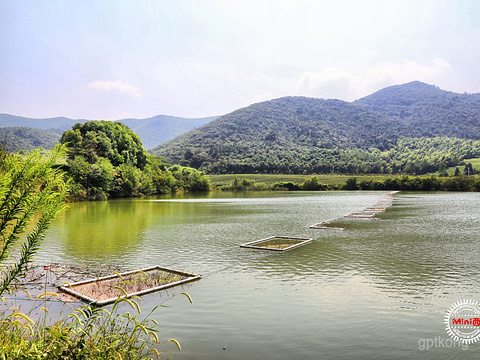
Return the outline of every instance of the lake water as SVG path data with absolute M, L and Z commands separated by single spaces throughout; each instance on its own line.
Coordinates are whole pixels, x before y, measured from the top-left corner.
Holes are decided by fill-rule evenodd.
M 53 262 L 97 265 L 117 265 L 129 270 L 156 265 L 165 266 L 203 275 L 201 280 L 179 288 L 144 296 L 142 305 L 144 312 L 162 303 L 168 307 L 158 309 L 153 316 L 161 325 L 159 337 L 164 341 L 159 349 L 174 354 L 174 359 L 470 359 L 479 357 L 480 343 L 469 345 L 467 350 L 446 345 L 447 335 L 443 321 L 446 310 L 457 300 L 466 299 L 480 300 L 480 216 L 480 195 L 476 193 L 398 193 L 394 205 L 381 215 L 382 221 L 356 221 L 345 231 L 308 229 L 312 224 L 335 219 L 376 204 L 383 192 L 257 192 L 235 193 L 216 192 L 200 195 L 185 195 L 71 204 L 69 209 L 52 227 L 36 260 L 40 263 Z M 241 248 L 240 244 L 274 235 L 312 237 L 314 242 L 288 252 L 274 252 Z M 182 351 L 178 352 L 168 338 L 176 338 L 182 345 Z M 191 305 L 181 291 L 187 291 L 195 301 Z M 438 345 L 426 350 L 428 339 Z

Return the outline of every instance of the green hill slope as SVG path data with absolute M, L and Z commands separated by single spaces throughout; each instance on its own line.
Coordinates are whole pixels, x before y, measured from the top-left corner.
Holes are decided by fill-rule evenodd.
M 163 115 L 159 115 L 154 117 L 145 119 L 126 119 L 118 120 L 126 125 L 140 136 L 145 147 L 149 149 L 174 138 L 179 135 L 194 129 L 207 123 L 215 119 L 217 117 L 191 118 L 182 118 Z M 70 130 L 74 124 L 89 121 L 84 119 L 76 120 L 62 117 L 39 119 L 28 118 L 5 114 L 0 114 L 0 128 L 13 127 L 25 127 L 52 131 L 61 135 L 65 131 Z
M 442 90 L 435 86 L 416 81 L 410 83 L 388 87 L 366 97 L 355 101 L 354 104 L 366 107 L 373 111 L 397 120 L 406 125 L 411 126 L 421 132 L 422 136 L 432 137 L 437 136 L 444 136 L 480 140 L 480 94 L 460 94 Z
M 212 117 L 194 118 L 185 118 L 163 115 L 159 115 L 154 117 L 145 119 L 125 119 L 118 121 L 126 125 L 132 130 L 139 135 L 146 149 L 151 149 L 182 134 L 195 129 L 212 121 L 217 118 L 216 116 Z
M 47 118 L 42 119 L 30 118 L 18 116 L 7 114 L 0 114 L 0 127 L 24 127 L 52 131 L 56 132 L 60 135 L 65 131 L 70 129 L 75 123 L 80 122 L 84 122 L 88 120 L 76 120 L 63 117 Z
M 363 157 L 363 161 L 376 162 L 376 155 L 357 150 L 373 148 L 384 150 L 391 148 L 399 137 L 411 137 L 418 136 L 419 132 L 408 126 L 364 108 L 339 100 L 328 100 L 300 97 L 286 97 L 252 105 L 223 116 L 204 126 L 181 136 L 152 150 L 153 154 L 161 155 L 171 162 L 196 167 L 211 173 L 234 172 L 246 173 L 251 172 L 292 172 L 296 173 L 325 171 L 326 160 L 321 165 L 320 160 L 337 156 L 340 151 L 354 166 L 354 158 Z
M 61 135 L 51 131 L 21 127 L 9 127 L 7 128 L 0 128 L 0 145 L 8 152 L 15 152 L 19 150 L 32 150 L 39 147 L 43 147 L 45 149 L 49 149 L 57 143 Z

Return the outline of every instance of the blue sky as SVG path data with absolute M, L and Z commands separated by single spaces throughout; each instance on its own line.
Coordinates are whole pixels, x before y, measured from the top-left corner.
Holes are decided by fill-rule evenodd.
M 480 1 L 472 0 L 385 0 L 369 1 L 357 0 L 307 1 L 225 0 L 87 1 L 34 1 L 0 0 L 0 112 L 36 118 L 63 116 L 80 119 L 119 119 L 129 117 L 142 118 L 163 114 L 186 117 L 198 117 L 224 114 L 253 103 L 279 97 L 296 95 L 352 101 L 387 86 L 417 80 L 436 85 L 443 89 L 458 92 L 480 92 Z

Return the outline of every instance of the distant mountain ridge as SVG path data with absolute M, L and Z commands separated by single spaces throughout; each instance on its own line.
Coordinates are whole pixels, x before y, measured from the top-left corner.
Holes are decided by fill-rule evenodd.
M 50 149 L 57 143 L 60 138 L 59 134 L 52 131 L 37 129 L 22 127 L 7 127 L 3 128 L 0 128 L 0 144 L 6 152 L 16 152 L 20 150 L 32 150 L 39 147 L 46 149 Z
M 337 155 L 353 163 L 353 151 L 356 149 L 369 152 L 356 155 L 363 157 L 364 162 L 376 162 L 369 155 L 392 148 L 400 138 L 447 137 L 476 140 L 480 140 L 480 94 L 458 94 L 442 90 L 435 86 L 416 81 L 410 83 L 388 87 L 352 103 L 336 100 L 329 100 L 301 97 L 285 97 L 251 105 L 220 117 L 202 127 L 184 134 L 151 150 L 155 154 L 165 157 L 168 161 L 205 170 L 210 173 L 227 172 L 300 172 L 324 171 L 318 162 L 333 163 L 331 159 Z M 342 156 L 338 155 L 338 151 L 343 151 Z
M 286 97 L 253 104 L 222 116 L 196 119 L 187 119 L 161 115 L 147 119 L 119 119 L 140 136 L 144 145 L 151 153 L 165 157 L 169 162 L 204 170 L 209 173 L 321 173 L 335 171 L 346 173 L 356 173 L 369 171 L 373 173 L 394 172 L 421 173 L 459 164 L 467 156 L 480 156 L 479 145 L 473 140 L 480 140 L 480 94 L 461 94 L 442 90 L 436 86 L 416 81 L 405 84 L 390 86 L 351 103 L 339 100 L 328 100 L 304 97 Z M 52 130 L 60 134 L 77 122 L 87 121 L 64 118 L 32 119 L 0 114 L 0 127 L 11 126 L 26 126 Z M 31 138 L 32 133 L 16 132 Z M 401 145 L 399 139 L 406 139 Z M 37 134 L 46 140 L 45 135 Z
M 380 114 L 399 121 L 403 124 L 411 126 L 419 130 L 426 137 L 440 136 L 456 137 L 476 140 L 480 139 L 480 94 L 461 94 L 443 90 L 435 86 L 417 81 L 405 84 L 388 87 L 353 102 L 353 104 L 365 107 Z
M 138 134 L 142 140 L 143 144 L 146 149 L 150 149 L 181 134 L 201 126 L 215 119 L 217 116 L 198 118 L 185 118 L 163 115 L 159 115 L 154 117 L 143 119 L 128 119 L 116 120 L 125 124 L 132 130 Z M 85 119 L 72 119 L 64 117 L 60 117 L 39 119 L 29 118 L 6 114 L 0 114 L 0 128 L 13 127 L 20 127 L 45 130 L 56 133 L 60 135 L 65 131 L 71 129 L 74 124 L 89 121 Z
M 161 155 L 171 162 L 203 169 L 209 172 L 219 172 L 272 171 L 276 166 L 291 171 L 300 171 L 295 163 L 309 161 L 314 157 L 313 152 L 323 149 L 331 150 L 340 149 L 348 150 L 376 148 L 382 150 L 387 150 L 395 144 L 398 138 L 420 136 L 420 132 L 397 121 L 362 107 L 340 100 L 330 100 L 302 97 L 285 97 L 251 105 L 223 116 L 195 130 L 182 135 L 152 150 L 153 154 Z

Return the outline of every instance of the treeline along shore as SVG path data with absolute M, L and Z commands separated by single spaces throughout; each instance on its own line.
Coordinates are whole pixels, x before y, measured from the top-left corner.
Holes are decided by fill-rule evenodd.
M 221 176 L 221 181 L 217 180 L 220 176 L 211 176 L 211 180 L 213 183 L 212 189 L 231 191 L 251 191 L 271 190 L 298 191 L 302 190 L 306 191 L 333 190 L 395 190 L 418 191 L 480 191 L 480 178 L 477 176 L 467 176 L 462 174 L 455 176 L 448 177 L 426 176 L 410 176 L 406 175 L 398 176 L 389 175 L 377 176 L 362 175 L 353 177 L 330 175 L 332 176 L 309 176 L 301 183 L 303 176 L 295 176 L 293 181 L 281 181 L 282 177 L 291 178 L 291 175 L 274 175 L 269 178 L 268 174 L 263 176 L 254 174 L 249 176 L 249 178 L 239 175 Z M 251 177 L 264 178 L 267 182 L 252 180 Z M 327 183 L 322 182 L 320 178 L 325 179 Z M 278 181 L 270 181 L 275 178 Z
M 460 153 L 454 156 L 455 161 L 445 163 L 445 157 L 441 157 L 442 163 L 435 175 L 414 176 L 410 174 L 411 168 L 406 166 L 402 175 L 397 172 L 371 175 L 364 175 L 356 168 L 355 173 L 345 172 L 341 175 L 317 174 L 304 175 L 282 174 L 218 174 L 206 175 L 204 171 L 177 164 L 172 166 L 162 157 L 150 154 L 145 149 L 139 136 L 122 123 L 105 121 L 89 121 L 76 124 L 61 136 L 59 145 L 65 148 L 67 156 L 55 167 L 64 172 L 70 184 L 69 201 L 101 200 L 182 192 L 201 192 L 216 190 L 245 191 L 252 190 L 303 190 L 308 191 L 331 190 L 409 190 L 432 191 L 480 191 L 480 178 L 477 170 L 471 163 L 461 159 Z M 449 142 L 454 140 L 445 139 L 422 142 L 432 148 L 432 142 Z M 439 156 L 423 158 L 424 166 L 430 158 L 433 162 L 439 162 Z M 470 150 L 478 144 L 472 142 L 466 148 Z M 408 157 L 407 164 L 416 164 Z M 414 154 L 409 145 L 409 155 Z M 446 163 L 456 165 L 447 168 Z M 457 165 L 463 164 L 462 171 Z M 399 144 L 406 144 L 405 139 Z M 478 159 L 473 159 L 476 166 Z M 418 149 L 419 140 L 415 143 Z M 421 157 L 416 152 L 416 158 Z

